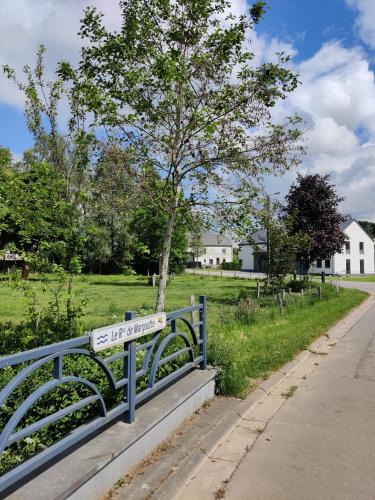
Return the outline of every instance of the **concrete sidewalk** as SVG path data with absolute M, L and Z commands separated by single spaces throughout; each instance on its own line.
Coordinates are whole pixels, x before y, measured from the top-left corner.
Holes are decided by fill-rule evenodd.
M 233 500 L 270 500 L 375 499 L 375 307 L 373 298 L 366 311 L 350 329 L 340 341 L 339 331 L 335 338 L 335 328 L 325 343 L 321 340 L 315 347 L 314 354 L 320 354 L 323 360 L 308 373 L 309 364 L 312 360 L 307 359 L 277 387 L 270 391 L 261 403 L 244 415 L 236 426 L 209 455 L 175 496 L 180 499 L 226 498 Z M 351 284 L 347 285 L 375 293 L 375 284 Z

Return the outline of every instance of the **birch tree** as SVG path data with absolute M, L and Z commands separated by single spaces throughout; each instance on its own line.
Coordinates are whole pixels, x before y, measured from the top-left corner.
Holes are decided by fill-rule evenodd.
M 107 29 L 103 15 L 94 8 L 86 8 L 79 33 L 84 40 L 79 66 L 75 70 L 66 61 L 60 64 L 59 76 L 72 81 L 75 98 L 94 116 L 94 125 L 108 134 L 108 146 L 119 153 L 132 151 L 136 160 L 129 173 L 154 205 L 167 214 L 159 268 L 160 278 L 156 307 L 159 311 L 164 308 L 172 237 L 178 212 L 182 207 L 220 207 L 221 213 L 245 198 L 244 192 L 253 192 L 265 174 L 282 173 L 298 163 L 302 149 L 297 117 L 292 117 L 278 123 L 273 121 L 270 110 L 298 86 L 298 76 L 288 66 L 288 57 L 281 53 L 277 63 L 254 64 L 251 37 L 254 27 L 262 18 L 266 2 L 258 1 L 249 10 L 247 15 L 236 16 L 231 13 L 231 2 L 224 0 L 125 0 L 120 2 L 122 18 L 121 28 L 115 32 Z M 157 173 L 158 182 L 151 182 Z

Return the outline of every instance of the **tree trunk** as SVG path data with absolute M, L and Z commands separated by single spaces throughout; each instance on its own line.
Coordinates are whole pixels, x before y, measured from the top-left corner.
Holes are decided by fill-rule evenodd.
M 160 276 L 158 290 L 156 305 L 156 310 L 159 312 L 164 311 L 166 290 L 168 275 L 169 263 L 173 231 L 177 213 L 177 200 L 175 205 L 170 213 L 166 227 L 165 232 L 164 239 L 161 256 L 159 264 L 159 274 Z

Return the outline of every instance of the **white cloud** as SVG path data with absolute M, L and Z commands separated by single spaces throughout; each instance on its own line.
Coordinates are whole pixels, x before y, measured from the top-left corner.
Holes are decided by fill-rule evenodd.
M 296 110 L 307 119 L 308 153 L 299 171 L 331 172 L 341 194 L 348 197 L 343 209 L 354 214 L 367 213 L 366 217 L 375 217 L 375 109 L 375 94 L 374 75 L 364 50 L 357 47 L 345 48 L 337 40 L 326 44 L 312 57 L 295 66 L 300 73 L 303 83 L 291 97 L 280 105 L 276 111 L 277 116 L 289 115 Z M 117 0 L 0 0 L 0 64 L 9 64 L 19 72 L 24 64 L 34 64 L 36 50 L 42 42 L 47 48 L 46 68 L 48 77 L 52 77 L 57 62 L 63 58 L 77 62 L 82 42 L 77 34 L 83 10 L 87 5 L 94 5 L 105 12 L 105 22 L 112 29 L 118 28 L 121 21 Z M 285 52 L 293 56 L 296 52 L 295 48 L 288 42 L 259 35 L 253 32 L 251 49 L 255 52 L 255 64 L 276 59 L 276 52 Z M 362 39 L 370 46 L 375 47 L 375 0 L 347 0 L 348 4 L 357 9 L 359 13 L 357 23 Z M 4 76 L 0 74 L 0 103 L 6 103 L 22 109 L 22 95 Z M 296 171 L 279 180 L 271 182 L 273 191 L 281 190 L 286 191 Z M 244 14 L 248 8 L 246 0 L 234 0 L 231 11 L 236 14 Z M 364 145 L 358 135 L 358 129 L 364 130 L 366 139 L 370 144 Z
M 303 62 L 294 68 L 300 72 L 302 84 L 298 89 L 276 112 L 280 115 L 287 115 L 296 110 L 305 118 L 307 130 L 305 136 L 307 144 L 307 154 L 298 171 L 303 172 L 318 172 L 323 174 L 330 173 L 339 193 L 347 199 L 342 205 L 343 211 L 357 217 L 375 219 L 375 129 L 375 91 L 374 74 L 370 68 L 366 55 L 360 48 L 345 48 L 336 40 L 325 45 L 311 58 Z M 296 170 L 278 180 L 269 183 L 270 189 L 285 193 L 296 176 Z M 363 145 L 363 136 L 367 143 Z
M 89 5 L 95 5 L 106 14 L 106 24 L 112 28 L 118 27 L 120 20 L 118 4 L 117 0 L 1 0 L 0 5 L 0 65 L 8 64 L 16 69 L 19 74 L 24 64 L 34 65 L 36 51 L 39 45 L 43 44 L 47 47 L 46 62 L 46 75 L 51 77 L 58 61 L 62 59 L 77 60 L 82 42 L 77 34 L 83 9 Z M 21 108 L 23 104 L 22 96 L 18 89 L 2 75 L 0 75 L 0 102 L 16 106 Z
M 360 126 L 368 128 L 371 133 L 375 136 L 375 122 L 374 118 L 375 102 L 375 94 L 374 75 L 363 52 L 357 48 L 348 49 L 341 46 L 339 42 L 332 42 L 325 45 L 310 59 L 300 64 L 299 69 L 302 79 L 302 84 L 292 97 L 292 101 L 295 106 L 309 113 L 316 118 L 329 116 L 335 120 L 338 125 L 347 127 L 352 130 Z
M 352 7 L 358 12 L 358 16 L 356 21 L 356 25 L 358 29 L 360 37 L 364 43 L 373 48 L 375 48 L 375 4 L 374 0 L 347 0 L 347 4 Z
M 327 117 L 318 118 L 315 123 L 313 128 L 308 131 L 306 135 L 308 148 L 308 154 L 313 155 L 320 154 L 322 151 L 330 155 L 346 155 L 351 154 L 358 148 L 358 140 L 354 132 L 350 131 L 345 125 L 339 126 L 332 117 L 327 116 Z

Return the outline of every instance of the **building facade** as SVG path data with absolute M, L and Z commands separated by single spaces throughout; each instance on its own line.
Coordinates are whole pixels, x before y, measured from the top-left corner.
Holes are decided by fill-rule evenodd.
M 356 220 L 350 220 L 342 224 L 341 228 L 347 238 L 341 253 L 337 253 L 330 259 L 317 259 L 311 267 L 309 272 L 314 273 L 320 273 L 323 271 L 327 274 L 337 274 L 341 275 L 350 274 L 358 275 L 363 274 L 375 274 L 375 252 L 374 241 L 366 232 Z
M 189 236 L 189 243 L 187 259 L 187 267 L 200 267 L 204 268 L 209 267 L 213 268 L 215 267 L 219 267 L 224 263 L 228 263 L 233 262 L 233 245 L 230 239 L 226 236 L 215 233 L 205 233 L 201 238 L 198 245 L 193 243 L 193 238 Z
M 330 259 L 317 259 L 309 269 L 309 273 L 318 274 L 324 271 L 327 274 L 336 274 L 340 275 L 351 274 L 375 274 L 375 250 L 374 241 L 366 232 L 356 220 L 349 220 L 341 225 L 341 229 L 345 234 L 347 238 L 343 248 L 341 252 L 334 254 Z M 265 230 L 261 230 L 252 235 L 253 243 L 242 242 L 239 246 L 239 258 L 241 261 L 241 269 L 245 271 L 260 272 L 266 272 L 267 235 Z
M 241 263 L 241 269 L 245 271 L 260 272 L 266 272 L 267 260 L 267 235 L 266 230 L 262 229 L 252 235 L 252 243 L 246 242 L 241 242 L 239 245 L 239 259 Z

